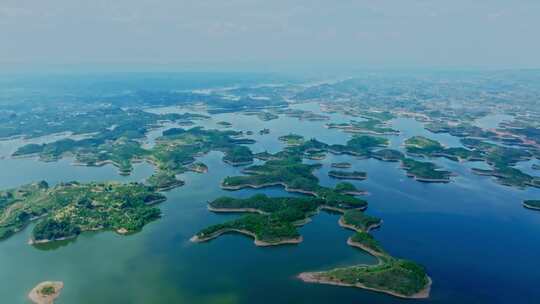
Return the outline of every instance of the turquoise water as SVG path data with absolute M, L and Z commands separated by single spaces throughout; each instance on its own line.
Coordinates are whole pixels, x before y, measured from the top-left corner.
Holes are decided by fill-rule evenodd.
M 45 280 L 64 280 L 65 288 L 57 303 L 395 303 L 406 301 L 365 290 L 303 283 L 294 277 L 299 272 L 363 263 L 375 263 L 374 258 L 345 244 L 351 232 L 337 226 L 338 215 L 322 213 L 314 217 L 312 222 L 300 229 L 305 241 L 298 245 L 264 248 L 254 247 L 252 239 L 239 235 L 227 235 L 208 243 L 192 244 L 188 239 L 201 228 L 239 216 L 215 214 L 207 211 L 206 202 L 222 195 L 244 197 L 263 192 L 273 196 L 290 195 L 278 187 L 261 190 L 223 191 L 218 186 L 224 176 L 239 174 L 241 169 L 224 164 L 218 151 L 199 158 L 209 166 L 208 174 L 188 173 L 182 176 L 187 185 L 167 192 L 168 200 L 160 205 L 164 218 L 147 225 L 139 234 L 120 236 L 110 232 L 82 234 L 77 240 L 56 245 L 37 248 L 27 245 L 31 227 L 0 244 L 0 303 L 27 303 L 26 294 L 34 285 Z M 323 185 L 332 186 L 337 181 L 326 177 L 331 162 L 346 161 L 353 163 L 353 169 L 368 171 L 368 180 L 352 182 L 369 193 L 367 214 L 382 217 L 384 224 L 373 234 L 391 254 L 423 263 L 434 282 L 431 299 L 405 302 L 440 303 L 531 303 L 531 299 L 540 298 L 538 283 L 540 279 L 540 213 L 524 209 L 521 200 L 540 197 L 540 189 L 518 190 L 498 185 L 491 178 L 473 175 L 469 168 L 479 164 L 461 164 L 438 158 L 436 163 L 458 174 L 450 184 L 423 184 L 407 178 L 397 163 L 388 163 L 375 160 L 358 160 L 353 157 L 328 155 L 316 173 Z M 72 166 L 69 159 L 47 164 L 33 159 L 0 159 L 0 188 L 7 188 L 42 179 L 54 183 L 70 180 L 90 181 L 95 180 L 141 181 L 152 173 L 152 167 L 146 163 L 136 164 L 132 176 L 121 177 L 113 166 L 94 168 Z M 233 122 L 233 130 L 254 130 L 257 143 L 250 147 L 256 152 L 267 150 L 275 153 L 284 147 L 277 137 L 293 132 L 329 143 L 344 143 L 351 135 L 324 128 L 324 122 L 310 122 L 285 117 L 264 123 L 255 117 L 238 114 L 220 114 L 198 124 L 210 127 L 223 120 Z M 447 135 L 435 135 L 423 130 L 421 124 L 409 119 L 396 119 L 392 125 L 402 131 L 401 136 L 389 136 L 392 147 L 399 148 L 406 137 L 420 134 L 434 138 L 449 146 L 459 146 L 458 139 Z M 1 142 L 3 150 L 14 148 L 21 141 Z M 256 132 L 265 127 L 271 129 L 271 134 L 261 136 Z M 337 121 L 350 119 L 332 115 L 332 119 Z M 317 108 L 313 104 L 300 107 Z

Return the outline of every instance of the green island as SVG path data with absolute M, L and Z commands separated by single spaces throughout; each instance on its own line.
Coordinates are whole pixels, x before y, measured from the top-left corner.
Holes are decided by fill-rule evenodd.
M 276 119 L 280 118 L 279 117 L 278 115 L 271 113 L 267 111 L 255 111 L 251 112 L 245 112 L 244 115 L 252 116 L 256 116 L 258 118 L 263 121 L 268 121 Z
M 216 123 L 219 126 L 226 128 L 228 128 L 232 127 L 232 123 L 224 121 L 220 121 Z
M 347 162 L 341 162 L 337 163 L 333 163 L 332 162 L 331 167 L 335 168 L 339 168 L 344 169 L 351 168 L 351 164 Z
M 526 208 L 534 210 L 540 210 L 540 200 L 526 200 L 523 202 L 523 206 Z
M 366 215 L 360 210 L 353 209 L 345 211 L 339 222 L 341 226 L 356 231 L 347 241 L 347 244 L 367 252 L 378 259 L 378 263 L 374 265 L 360 265 L 341 267 L 326 271 L 299 273 L 298 278 L 305 282 L 360 288 L 388 294 L 402 298 L 428 298 L 431 290 L 431 280 L 422 266 L 412 261 L 396 258 L 389 255 L 375 239 L 369 234 L 369 230 L 380 226 L 382 220 Z
M 444 157 L 456 161 L 482 161 L 483 159 L 482 155 L 478 152 L 459 147 L 447 148 L 442 145 L 437 141 L 421 136 L 414 136 L 406 140 L 405 143 L 406 152 L 411 155 L 430 157 Z
M 261 246 L 277 245 L 287 243 L 299 243 L 302 239 L 298 232 L 296 227 L 306 224 L 311 216 L 315 215 L 321 209 L 330 210 L 345 213 L 349 210 L 354 210 L 365 207 L 365 202 L 361 200 L 348 200 L 344 202 L 330 197 L 317 197 L 313 198 L 305 197 L 269 197 L 263 194 L 258 194 L 246 199 L 239 199 L 228 197 L 221 197 L 209 203 L 209 210 L 215 212 L 247 212 L 251 214 L 228 222 L 211 226 L 202 230 L 192 238 L 192 242 L 199 242 L 208 241 L 228 232 L 236 232 L 252 236 L 255 240 L 255 244 Z
M 320 186 L 317 178 L 312 173 L 321 165 L 301 163 L 306 151 L 314 149 L 327 151 L 332 147 L 312 139 L 300 145 L 289 147 L 275 154 L 264 152 L 254 156 L 267 161 L 263 164 L 248 167 L 243 170 L 244 176 L 226 177 L 221 184 L 223 188 L 229 190 L 237 190 L 248 187 L 259 188 L 281 185 L 286 191 L 303 193 L 313 197 L 269 197 L 263 194 L 259 194 L 243 199 L 221 197 L 209 203 L 208 209 L 213 212 L 250 213 L 239 218 L 223 223 L 204 228 L 191 238 L 192 243 L 209 241 L 226 233 L 239 233 L 253 237 L 256 246 L 267 246 L 299 243 L 303 240 L 296 227 L 309 223 L 310 217 L 322 210 L 326 210 L 341 213 L 339 225 L 357 232 L 348 241 L 349 245 L 363 249 L 378 258 L 379 263 L 375 265 L 360 265 L 340 268 L 324 272 L 307 272 L 299 274 L 299 278 L 307 282 L 313 282 L 356 287 L 373 290 L 405 298 L 424 298 L 429 297 L 431 282 L 423 267 L 413 262 L 392 257 L 386 253 L 376 241 L 368 234 L 369 230 L 378 227 L 381 223 L 380 219 L 364 214 L 362 210 L 366 208 L 367 202 L 354 197 L 359 191 L 351 183 L 340 183 L 333 189 Z M 386 142 L 367 138 L 353 141 L 352 145 L 342 146 L 340 151 L 346 151 L 355 145 L 368 153 L 372 150 L 366 147 L 378 146 Z M 422 162 L 422 165 L 415 164 L 415 171 L 420 166 L 429 166 Z M 364 146 L 358 142 L 369 144 Z
M 382 161 L 391 162 L 397 162 L 403 159 L 404 157 L 403 153 L 399 151 L 391 149 L 381 149 L 374 151 L 371 153 L 371 157 Z
M 362 180 L 363 180 L 367 178 L 367 173 L 365 172 L 357 171 L 353 171 L 351 172 L 345 171 L 332 170 L 328 172 L 328 176 L 338 179 Z
M 291 117 L 296 118 L 300 120 L 315 121 L 323 121 L 331 119 L 328 116 L 311 112 L 311 111 L 302 110 L 298 109 L 284 108 L 286 109 L 278 109 L 274 111 L 275 113 L 279 114 L 283 114 L 289 117 Z
M 112 230 L 120 234 L 125 234 L 139 231 L 148 223 L 160 217 L 160 210 L 152 205 L 162 202 L 167 198 L 151 187 L 136 183 L 123 184 L 119 183 L 89 183 L 83 184 L 76 182 L 64 183 L 50 188 L 45 181 L 37 183 L 25 185 L 18 188 L 0 192 L 0 240 L 8 238 L 28 225 L 32 220 L 37 222 L 32 232 L 31 243 L 42 243 L 72 238 L 85 231 Z
M 208 168 L 207 165 L 201 162 L 196 162 L 187 166 L 187 169 L 194 172 L 199 173 L 204 173 L 208 172 Z
M 380 226 L 382 222 L 381 219 L 367 215 L 360 210 L 356 209 L 352 209 L 344 212 L 342 217 L 340 218 L 339 223 L 342 227 L 348 228 L 357 231 L 362 231 L 369 232 L 370 230 Z
M 374 118 L 368 117 L 364 117 L 367 119 L 363 121 L 351 121 L 348 123 L 330 123 L 326 125 L 327 128 L 334 129 L 340 129 L 346 132 L 351 133 L 358 133 L 378 135 L 398 135 L 400 131 L 389 127 L 387 123 L 381 120 Z
M 443 170 L 439 168 L 434 164 L 429 162 L 423 162 L 408 158 L 403 158 L 401 166 L 405 170 L 408 177 L 411 177 L 418 181 L 422 182 L 433 183 L 446 183 L 450 182 L 451 172 Z
M 253 155 L 250 149 L 243 145 L 254 143 L 253 139 L 239 138 L 240 133 L 235 131 L 206 130 L 199 127 L 189 129 L 174 128 L 163 131 L 162 136 L 156 139 L 156 145 L 149 149 L 143 148 L 138 140 L 130 139 L 130 132 L 110 131 L 98 134 L 91 138 L 80 140 L 65 139 L 41 145 L 32 144 L 23 146 L 12 155 L 19 156 L 39 155 L 41 160 L 50 161 L 56 160 L 62 157 L 74 156 L 76 164 L 88 166 L 101 166 L 107 164 L 112 164 L 118 168 L 121 174 L 130 175 L 134 162 L 148 161 L 155 166 L 156 172 L 147 180 L 148 184 L 160 190 L 167 190 L 184 185 L 183 181 L 178 180 L 176 176 L 189 170 L 206 171 L 205 166 L 194 165 L 195 157 L 205 154 L 213 150 L 224 152 L 223 161 L 234 166 L 251 164 L 253 160 Z
M 40 283 L 31 290 L 28 295 L 29 300 L 36 304 L 53 304 L 55 300 L 59 297 L 62 290 L 64 286 L 64 282 L 50 281 L 46 281 Z
M 341 182 L 337 184 L 336 185 L 334 190 L 339 193 L 351 195 L 357 196 L 355 195 L 366 195 L 367 193 L 368 192 L 359 189 L 351 183 L 349 182 Z
M 287 134 L 289 135 L 280 136 L 278 139 L 283 142 L 290 146 L 295 146 L 300 145 L 303 143 L 304 139 L 304 137 L 300 135 L 294 134 Z
M 529 187 L 540 187 L 540 178 L 525 173 L 513 166 L 521 161 L 529 161 L 533 156 L 526 150 L 497 145 L 473 138 L 464 138 L 460 140 L 466 147 L 479 151 L 483 155 L 486 163 L 491 166 L 491 169 L 483 169 L 473 168 L 472 170 L 474 174 L 490 176 L 494 177 L 498 183 L 507 186 L 522 188 Z

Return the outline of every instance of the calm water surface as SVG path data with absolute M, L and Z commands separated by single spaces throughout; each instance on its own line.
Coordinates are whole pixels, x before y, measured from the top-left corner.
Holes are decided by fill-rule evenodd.
M 227 235 L 208 243 L 192 244 L 188 240 L 198 229 L 239 216 L 214 214 L 207 211 L 206 202 L 222 195 L 245 197 L 261 192 L 273 196 L 290 195 L 278 187 L 262 190 L 222 191 L 218 185 L 224 176 L 240 174 L 241 169 L 228 166 L 221 161 L 222 153 L 212 152 L 199 159 L 209 166 L 208 174 L 187 173 L 181 177 L 187 182 L 184 187 L 167 192 L 168 200 L 162 204 L 163 218 L 148 225 L 139 234 L 120 236 L 110 232 L 84 234 L 74 241 L 38 248 L 26 245 L 32 226 L 0 244 L 0 303 L 27 303 L 26 294 L 34 285 L 45 280 L 60 280 L 65 282 L 65 288 L 57 303 L 376 303 L 532 303 L 531 299 L 540 299 L 540 261 L 540 213 L 527 210 L 521 206 L 521 200 L 540 197 L 539 189 L 518 190 L 498 185 L 491 178 L 473 175 L 469 168 L 483 166 L 478 163 L 461 164 L 442 159 L 433 160 L 439 165 L 458 174 L 450 184 L 426 184 L 416 182 L 406 177 L 399 164 L 329 155 L 316 173 L 323 185 L 333 186 L 337 181 L 326 177 L 332 162 L 344 161 L 353 162 L 353 169 L 368 171 L 368 180 L 353 183 L 370 192 L 368 214 L 380 217 L 384 220 L 383 226 L 374 232 L 375 237 L 395 256 L 411 259 L 423 264 L 434 281 L 431 299 L 419 301 L 406 301 L 364 290 L 303 283 L 294 278 L 300 272 L 376 261 L 370 256 L 345 244 L 351 232 L 337 226 L 338 215 L 322 213 L 314 217 L 312 222 L 300 229 L 305 241 L 297 246 L 262 248 L 254 246 L 252 239 L 238 235 Z M 43 179 L 53 184 L 69 180 L 92 181 L 118 180 L 123 181 L 141 181 L 152 174 L 153 167 L 145 163 L 137 164 L 131 176 L 121 177 L 113 166 L 94 168 L 72 166 L 70 158 L 47 164 L 33 159 L 16 159 L 0 158 L 0 188 L 4 189 Z M 310 122 L 284 117 L 264 123 L 255 117 L 238 114 L 219 114 L 197 124 L 207 127 L 216 127 L 216 123 L 223 120 L 231 122 L 234 130 L 253 130 L 256 143 L 251 150 L 276 152 L 284 147 L 277 137 L 293 132 L 329 143 L 344 143 L 351 135 L 324 128 L 324 122 Z M 393 126 L 403 132 L 398 136 L 388 136 L 392 147 L 400 149 L 404 139 L 413 135 L 424 135 L 438 140 L 448 146 L 459 146 L 459 139 L 448 135 L 428 133 L 417 121 L 401 118 L 392 121 Z M 0 142 L 2 153 L 13 150 L 25 141 L 14 140 Z M 332 120 L 339 122 L 351 119 L 332 114 Z M 268 127 L 272 134 L 260 136 L 257 131 Z M 156 130 L 147 144 L 160 134 Z M 298 107 L 318 108 L 312 104 Z

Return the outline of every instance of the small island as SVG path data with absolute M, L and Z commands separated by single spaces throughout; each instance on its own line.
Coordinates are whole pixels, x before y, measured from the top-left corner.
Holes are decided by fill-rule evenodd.
M 351 168 L 352 165 L 350 163 L 346 162 L 341 162 L 337 163 L 332 163 L 331 166 L 333 168 L 337 168 L 344 169 Z
M 280 136 L 278 139 L 281 141 L 285 143 L 289 146 L 297 146 L 302 144 L 304 140 L 304 137 L 300 135 L 294 134 L 287 134 L 289 135 Z
M 428 157 L 444 157 L 454 161 L 480 161 L 485 160 L 480 152 L 459 147 L 446 148 L 437 141 L 421 136 L 415 136 L 405 140 L 405 147 L 408 154 L 410 155 Z
M 406 158 L 402 160 L 402 168 L 406 170 L 407 176 L 413 178 L 418 181 L 428 183 L 446 183 L 450 182 L 450 176 L 452 176 L 451 172 L 439 169 L 435 164 L 428 162 L 422 162 L 414 160 L 415 159 Z
M 523 206 L 526 208 L 534 210 L 540 210 L 540 200 L 526 200 L 523 202 Z
M 398 130 L 391 128 L 387 122 L 375 118 L 369 117 L 365 117 L 365 121 L 351 121 L 348 123 L 330 123 L 326 125 L 327 128 L 334 129 L 340 129 L 345 132 L 352 133 L 359 133 L 377 135 L 397 135 L 401 132 Z
M 364 195 L 368 194 L 366 191 L 360 190 L 350 182 L 341 182 L 336 185 L 334 190 L 339 193 L 343 194 L 354 195 L 352 196 L 360 195 Z
M 367 178 L 367 173 L 365 172 L 357 171 L 353 171 L 351 172 L 343 171 L 332 170 L 328 172 L 328 176 L 338 179 L 360 180 L 363 180 Z
M 29 292 L 28 297 L 33 303 L 38 304 L 53 304 L 55 300 L 60 296 L 60 293 L 64 286 L 63 282 L 47 281 L 40 283 Z
M 222 127 L 224 128 L 228 128 L 232 127 L 232 123 L 224 121 L 220 121 L 216 123 L 217 125 Z

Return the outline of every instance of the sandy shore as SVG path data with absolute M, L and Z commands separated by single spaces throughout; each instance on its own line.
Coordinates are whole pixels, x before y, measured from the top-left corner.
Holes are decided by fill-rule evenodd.
M 329 279 L 322 277 L 324 274 L 324 272 L 302 272 L 297 277 L 303 281 L 309 283 L 315 283 L 333 285 L 338 286 L 351 287 L 355 287 L 369 290 L 388 294 L 396 297 L 408 299 L 418 299 L 429 298 L 430 293 L 431 289 L 432 280 L 428 276 L 428 282 L 424 288 L 420 291 L 414 294 L 410 295 L 406 295 L 400 294 L 396 292 L 388 290 L 369 287 L 359 283 L 355 284 L 351 284 Z
M 59 297 L 60 293 L 64 286 L 63 282 L 47 281 L 40 283 L 29 292 L 28 297 L 33 303 L 40 304 L 53 304 L 55 299 Z M 45 287 L 49 286 L 54 287 L 54 292 L 48 295 L 41 294 L 41 290 Z

